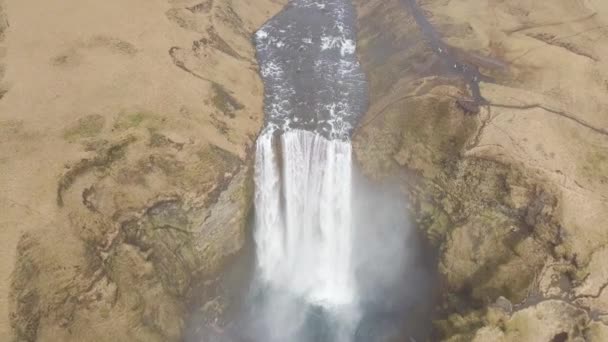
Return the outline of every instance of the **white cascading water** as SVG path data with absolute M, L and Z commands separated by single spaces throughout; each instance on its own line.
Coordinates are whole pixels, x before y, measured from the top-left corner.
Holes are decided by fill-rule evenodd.
M 351 145 L 347 141 L 329 140 L 316 133 L 302 130 L 290 130 L 278 137 L 270 130 L 258 138 L 256 156 L 256 232 L 257 256 L 260 275 L 264 282 L 275 289 L 293 294 L 309 303 L 327 308 L 348 307 L 356 305 L 356 292 L 352 263 L 352 241 L 351 166 Z M 273 141 L 280 138 L 280 147 Z
M 256 193 L 255 198 L 256 220 L 255 235 L 258 277 L 263 299 L 258 304 L 256 314 L 264 317 L 257 341 L 285 342 L 315 341 L 352 342 L 359 314 L 359 298 L 353 265 L 352 182 L 351 144 L 348 140 L 356 120 L 366 107 L 366 81 L 355 54 L 355 10 L 350 0 L 294 0 L 281 12 L 264 25 L 255 35 L 260 72 L 265 84 L 265 99 L 266 127 L 257 140 L 255 174 Z M 328 331 L 329 337 L 309 336 L 320 331 Z

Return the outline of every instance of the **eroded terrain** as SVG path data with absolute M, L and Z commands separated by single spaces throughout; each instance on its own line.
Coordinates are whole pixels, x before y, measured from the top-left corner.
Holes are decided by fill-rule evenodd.
M 286 1 L 164 0 L 123 2 L 66 0 L 35 4 L 14 0 L 0 1 L 0 208 L 0 341 L 172 341 L 222 333 L 232 302 L 218 276 L 246 247 L 246 222 L 252 205 L 251 150 L 263 121 L 263 86 L 258 73 L 251 36 Z M 608 267 L 604 261 L 608 251 L 608 69 L 608 5 L 600 0 L 533 2 L 521 0 L 464 0 L 458 1 L 356 0 L 359 13 L 358 53 L 370 85 L 370 109 L 359 123 L 354 139 L 355 157 L 367 176 L 378 181 L 397 181 L 410 200 L 410 212 L 439 254 L 437 269 L 441 277 L 435 337 L 452 341 L 603 341 L 608 339 Z M 189 327 L 189 317 L 197 317 L 196 329 Z
M 355 139 L 356 156 L 368 175 L 379 180 L 397 180 L 413 202 L 410 210 L 439 252 L 438 270 L 442 278 L 438 317 L 435 322 L 438 338 L 454 341 L 552 341 L 581 340 L 601 341 L 606 339 L 606 268 L 601 262 L 608 242 L 607 220 L 608 102 L 608 64 L 603 61 L 608 45 L 608 6 L 600 1 L 554 1 L 547 5 L 518 1 L 427 1 L 418 3 L 420 11 L 436 31 L 440 44 L 429 39 L 428 28 L 411 14 L 412 1 L 358 1 L 360 25 L 359 53 L 371 85 L 371 108 L 361 124 Z M 449 49 L 449 55 L 458 61 L 455 69 L 468 64 L 486 76 L 476 89 L 464 74 L 448 70 L 441 49 Z M 476 101 L 480 93 L 484 101 Z
M 0 341 L 179 341 L 193 311 L 203 311 L 207 324 L 199 329 L 212 331 L 222 328 L 224 313 L 230 305 L 217 280 L 219 271 L 242 250 L 246 237 L 246 221 L 250 212 L 252 191 L 250 149 L 263 121 L 263 86 L 259 78 L 250 35 L 281 7 L 283 2 L 266 0 L 249 2 L 212 0 L 198 1 L 62 1 L 37 4 L 8 0 L 1 3 L 2 71 L 0 110 L 0 205 L 3 209 L 0 218 L 1 259 L 0 268 Z

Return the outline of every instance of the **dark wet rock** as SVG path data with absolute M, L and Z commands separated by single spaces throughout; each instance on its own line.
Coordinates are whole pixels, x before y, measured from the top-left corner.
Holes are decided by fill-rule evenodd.
M 479 114 L 480 111 L 479 104 L 474 101 L 472 101 L 461 99 L 459 99 L 456 101 L 459 107 L 467 114 Z

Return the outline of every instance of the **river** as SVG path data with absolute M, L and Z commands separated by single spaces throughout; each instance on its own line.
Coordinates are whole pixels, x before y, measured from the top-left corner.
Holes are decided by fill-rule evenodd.
M 356 56 L 356 10 L 349 0 L 314 1 L 308 0 L 295 0 L 262 27 L 255 35 L 260 70 L 265 86 L 265 127 L 257 140 L 255 170 L 255 240 L 256 274 L 251 293 L 247 320 L 242 329 L 251 341 L 285 342 L 321 342 L 382 341 L 391 336 L 397 336 L 402 325 L 405 281 L 407 268 L 409 227 L 402 200 L 381 189 L 367 186 L 354 167 L 350 138 L 358 120 L 367 109 L 368 93 L 366 79 Z M 416 272 L 410 272 L 409 277 L 416 277 Z

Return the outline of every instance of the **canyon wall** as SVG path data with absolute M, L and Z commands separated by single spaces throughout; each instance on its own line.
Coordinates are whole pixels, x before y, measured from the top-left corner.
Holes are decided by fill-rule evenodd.
M 359 54 L 370 83 L 371 106 L 354 137 L 355 156 L 365 173 L 376 180 L 397 182 L 410 199 L 410 210 L 438 253 L 437 269 L 441 279 L 435 320 L 436 338 L 451 341 L 604 341 L 608 333 L 607 265 L 602 261 L 608 250 L 608 98 L 608 63 L 604 62 L 608 47 L 608 5 L 600 1 L 555 1 L 539 4 L 522 1 L 474 0 L 464 1 L 358 0 L 359 22 Z M 436 32 L 432 32 L 421 17 L 414 19 L 413 12 L 425 17 Z

